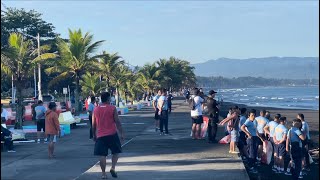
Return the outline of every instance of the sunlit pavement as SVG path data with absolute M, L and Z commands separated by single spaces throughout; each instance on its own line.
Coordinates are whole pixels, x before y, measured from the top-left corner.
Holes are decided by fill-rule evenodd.
M 169 180 L 197 179 L 209 180 L 218 179 L 249 179 L 241 160 L 237 155 L 228 154 L 228 145 L 214 144 L 209 144 L 204 140 L 192 140 L 190 137 L 190 130 L 191 122 L 188 108 L 180 99 L 174 102 L 174 109 L 169 118 L 169 130 L 172 135 L 166 136 L 161 136 L 154 131 L 154 123 L 152 110 L 149 108 L 145 108 L 141 111 L 131 112 L 127 115 L 121 116 L 126 136 L 126 142 L 117 167 L 118 179 L 142 180 L 157 179 Z M 71 134 L 60 139 L 56 146 L 55 154 L 57 158 L 52 160 L 48 160 L 47 155 L 47 145 L 33 143 L 16 145 L 17 153 L 1 153 L 1 179 L 28 180 L 55 180 L 59 179 L 64 180 L 75 179 L 79 180 L 100 179 L 101 175 L 101 170 L 97 163 L 98 158 L 93 155 L 93 141 L 89 140 L 89 130 L 87 126 L 81 126 L 76 129 L 72 129 Z M 107 171 L 108 172 L 111 164 L 108 156 Z M 219 134 L 218 138 L 222 138 L 222 128 Z M 108 179 L 113 179 L 109 172 Z

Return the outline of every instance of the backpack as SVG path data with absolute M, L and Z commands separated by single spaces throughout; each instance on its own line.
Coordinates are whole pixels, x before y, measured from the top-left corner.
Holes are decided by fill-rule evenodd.
M 195 110 L 195 106 L 197 106 L 195 104 L 194 97 L 190 97 L 188 100 L 188 105 L 190 109 L 191 110 Z

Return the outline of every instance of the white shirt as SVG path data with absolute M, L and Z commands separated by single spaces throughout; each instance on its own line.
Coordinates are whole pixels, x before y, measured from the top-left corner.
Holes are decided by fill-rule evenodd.
M 1 117 L 4 117 L 7 121 L 8 119 L 8 113 L 6 109 L 4 107 L 1 114 Z
M 195 109 L 196 110 L 191 110 L 191 114 L 192 118 L 194 116 L 198 116 L 202 115 L 202 110 L 203 112 L 202 105 L 203 101 L 204 103 L 204 99 L 203 99 L 199 96 L 192 96 L 193 99 L 194 97 Z
M 309 126 L 307 122 L 305 121 L 303 121 L 302 124 L 302 130 L 301 128 L 302 133 L 306 136 L 306 138 L 310 139 Z

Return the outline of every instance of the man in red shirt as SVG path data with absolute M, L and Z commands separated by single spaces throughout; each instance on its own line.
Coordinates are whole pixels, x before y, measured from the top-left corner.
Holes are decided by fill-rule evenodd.
M 107 178 L 105 170 L 106 168 L 106 157 L 108 154 L 108 149 L 110 149 L 112 153 L 112 166 L 110 172 L 113 177 L 117 177 L 117 174 L 115 170 L 115 167 L 118 160 L 118 154 L 122 152 L 121 143 L 119 137 L 120 136 L 122 143 L 124 139 L 124 137 L 121 122 L 120 122 L 117 111 L 115 106 L 110 105 L 110 93 L 104 91 L 101 95 L 101 99 L 102 103 L 94 109 L 93 114 L 92 126 L 93 138 L 95 142 L 94 155 L 100 156 L 100 165 L 102 172 L 102 180 Z M 119 132 L 119 136 L 118 135 Z

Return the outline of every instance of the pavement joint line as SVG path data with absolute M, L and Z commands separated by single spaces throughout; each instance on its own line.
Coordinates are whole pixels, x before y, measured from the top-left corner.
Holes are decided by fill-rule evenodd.
M 80 174 L 80 175 L 73 179 L 74 180 L 76 180 L 86 173 L 88 170 L 92 168 L 98 164 L 99 164 L 99 161 L 96 163 L 91 167 L 84 172 Z M 134 137 L 129 140 L 122 145 L 120 146 L 123 147 L 129 143 L 135 138 L 139 136 L 140 135 L 138 135 Z

